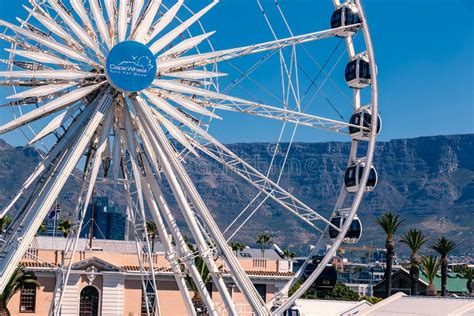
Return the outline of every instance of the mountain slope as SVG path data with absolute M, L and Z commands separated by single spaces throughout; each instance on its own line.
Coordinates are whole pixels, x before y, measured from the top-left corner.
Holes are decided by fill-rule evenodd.
M 406 220 L 406 228 L 417 226 L 433 237 L 444 234 L 459 243 L 458 253 L 469 252 L 474 240 L 473 228 L 474 192 L 474 135 L 438 136 L 396 140 L 378 143 L 376 152 L 375 165 L 379 174 L 379 184 L 374 192 L 367 194 L 358 214 L 363 222 L 364 232 L 361 244 L 383 245 L 384 238 L 379 228 L 374 225 L 375 218 L 387 210 L 400 213 Z M 326 214 L 331 211 L 341 184 L 349 148 L 349 143 L 330 142 L 326 143 L 296 143 L 292 146 L 280 184 L 310 206 Z M 215 162 L 200 158 L 189 158 L 186 166 L 198 189 L 214 215 L 221 228 L 225 228 L 255 195 L 257 191 L 241 179 Z M 238 235 L 239 240 L 252 245 L 257 234 L 266 229 L 274 236 L 275 242 L 302 251 L 301 244 L 306 244 L 315 238 L 311 230 L 275 203 L 267 201 L 244 226 Z M 0 205 L 4 205 L 39 160 L 38 154 L 33 149 L 12 147 L 0 140 Z M 262 143 L 232 144 L 229 148 L 266 174 L 274 145 Z M 72 209 L 77 185 L 76 181 L 70 181 L 61 196 L 64 209 Z M 284 144 L 276 158 L 277 165 L 281 162 L 287 145 Z M 270 175 L 275 180 L 279 170 L 271 170 Z M 170 196 L 170 204 L 176 209 L 175 201 Z M 169 188 L 163 183 L 164 191 L 170 194 Z M 258 205 L 259 199 L 252 205 Z

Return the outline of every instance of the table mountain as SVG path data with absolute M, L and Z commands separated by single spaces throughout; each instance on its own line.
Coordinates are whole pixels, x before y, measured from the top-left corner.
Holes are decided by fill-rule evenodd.
M 474 193 L 474 134 L 464 135 L 436 136 L 378 142 L 375 163 L 379 176 L 379 184 L 374 192 L 367 194 L 358 213 L 363 223 L 364 233 L 360 243 L 383 247 L 384 239 L 383 233 L 374 223 L 375 218 L 387 211 L 397 212 L 407 221 L 405 227 L 419 227 L 432 237 L 445 235 L 459 243 L 457 253 L 469 253 L 474 243 L 473 227 Z M 321 143 L 293 143 L 290 149 L 285 169 L 280 180 L 281 185 L 310 206 L 326 214 L 331 211 L 341 185 L 350 144 L 341 142 Z M 221 228 L 226 228 L 231 222 L 254 197 L 257 191 L 237 176 L 217 163 L 202 156 L 198 158 L 188 157 L 186 167 Z M 263 231 L 271 232 L 275 242 L 283 247 L 287 246 L 295 250 L 305 250 L 302 246 L 316 238 L 312 230 L 291 215 L 276 203 L 267 201 L 243 227 L 235 239 L 253 245 L 257 234 Z M 39 160 L 39 154 L 31 148 L 13 147 L 0 140 L 0 205 L 4 205 Z M 266 174 L 276 145 L 266 143 L 242 143 L 228 145 L 230 149 Z M 66 211 L 72 209 L 78 182 L 71 180 L 61 195 Z M 282 144 L 274 161 L 274 166 L 280 166 L 289 144 Z M 280 169 L 276 167 L 268 173 L 276 181 Z M 169 188 L 163 183 L 164 191 L 170 194 Z M 170 197 L 170 204 L 175 207 L 175 201 Z M 256 205 L 262 200 L 258 199 L 252 205 Z

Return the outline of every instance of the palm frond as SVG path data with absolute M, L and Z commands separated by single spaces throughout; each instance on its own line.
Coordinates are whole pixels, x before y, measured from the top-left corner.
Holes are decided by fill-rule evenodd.
M 425 236 L 422 232 L 416 229 L 409 229 L 401 239 L 400 242 L 405 244 L 411 249 L 412 253 L 417 253 L 420 249 L 429 239 L 429 238 Z
M 404 219 L 401 219 L 400 216 L 391 212 L 388 212 L 383 214 L 378 218 L 376 220 L 377 224 L 382 228 L 387 235 L 388 236 L 393 236 L 401 227 L 404 223 Z
M 429 255 L 431 256 L 423 256 L 421 260 L 422 267 L 425 274 L 429 281 L 429 283 L 433 283 L 433 282 L 440 267 L 441 262 L 440 261 L 437 256 Z
M 457 245 L 454 241 L 449 240 L 443 236 L 437 240 L 435 244 L 431 246 L 431 250 L 432 249 L 439 253 L 442 257 L 446 257 L 449 253 L 455 249 Z

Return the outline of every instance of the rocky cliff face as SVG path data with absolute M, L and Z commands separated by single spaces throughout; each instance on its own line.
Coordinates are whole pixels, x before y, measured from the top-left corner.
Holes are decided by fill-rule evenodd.
M 459 252 L 470 252 L 474 242 L 474 135 L 454 135 L 404 139 L 378 143 L 375 162 L 379 175 L 379 184 L 374 192 L 367 194 L 358 214 L 364 225 L 364 235 L 360 243 L 383 246 L 384 238 L 382 232 L 374 224 L 375 218 L 386 211 L 395 211 L 407 220 L 405 227 L 418 227 L 433 237 L 444 234 L 460 243 Z M 296 143 L 292 145 L 280 183 L 285 188 L 307 204 L 325 214 L 331 211 L 341 185 L 349 148 L 347 143 L 330 142 L 326 143 Z M 201 157 L 188 159 L 186 166 L 204 199 L 213 213 L 220 227 L 224 229 L 258 193 L 253 187 L 217 163 Z M 265 230 L 270 232 L 278 244 L 296 249 L 302 249 L 302 245 L 315 238 L 311 230 L 277 204 L 268 200 L 256 212 L 238 234 L 238 240 L 254 245 L 255 235 Z M 21 183 L 33 169 L 39 158 L 35 151 L 25 148 L 14 148 L 0 141 L 0 204 L 5 205 L 8 197 L 12 196 Z M 262 143 L 228 145 L 232 150 L 262 172 L 267 173 L 275 145 Z M 72 209 L 77 184 L 71 180 L 61 196 L 65 201 L 65 208 Z M 273 180 L 277 179 L 287 146 L 283 144 L 269 173 Z M 256 206 L 263 200 L 260 196 L 252 205 Z M 170 193 L 169 188 L 163 183 L 164 191 Z M 171 205 L 175 206 L 174 200 L 170 198 Z

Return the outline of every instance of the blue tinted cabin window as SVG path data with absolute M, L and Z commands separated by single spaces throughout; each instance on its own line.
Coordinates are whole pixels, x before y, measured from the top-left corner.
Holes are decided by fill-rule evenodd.
M 373 168 L 371 168 L 368 179 L 367 184 L 368 187 L 375 187 L 377 181 L 377 177 L 376 170 Z
M 357 66 L 357 60 L 352 60 L 354 61 L 349 62 L 346 67 L 345 70 L 345 79 L 346 81 L 350 81 L 357 78 L 356 68 Z
M 341 26 L 341 19 L 342 9 L 338 9 L 332 14 L 331 21 L 331 28 L 337 28 Z
M 356 179 L 355 174 L 356 168 L 354 165 L 353 167 L 349 167 L 346 171 L 345 178 L 345 183 L 346 187 L 353 187 L 357 185 L 356 183 Z

